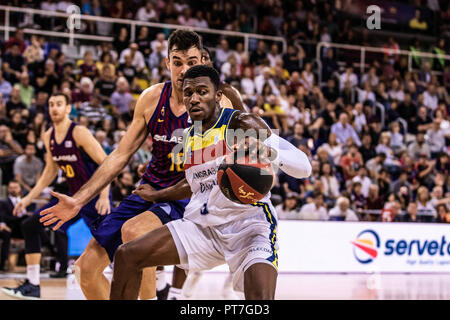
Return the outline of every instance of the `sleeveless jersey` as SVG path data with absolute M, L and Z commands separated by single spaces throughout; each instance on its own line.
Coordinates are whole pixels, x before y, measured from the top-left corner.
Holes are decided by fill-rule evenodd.
M 186 134 L 186 138 L 184 148 L 186 155 L 184 161 L 185 175 L 193 193 L 190 201 L 185 209 L 184 218 L 203 226 L 221 225 L 233 221 L 245 218 L 260 212 L 263 205 L 267 204 L 270 200 L 270 192 L 262 199 L 254 204 L 248 205 L 236 203 L 225 197 L 218 185 L 217 176 L 218 168 L 228 152 L 232 150 L 231 142 L 227 140 L 227 132 L 229 124 L 236 110 L 226 108 L 222 108 L 219 116 L 215 124 L 209 129 L 202 134 L 195 133 L 193 126 L 189 128 Z
M 78 191 L 90 178 L 94 173 L 98 166 L 96 162 L 92 160 L 86 152 L 77 146 L 73 136 L 73 131 L 77 123 L 72 122 L 63 141 L 58 144 L 55 137 L 55 130 L 53 126 L 50 138 L 50 151 L 53 159 L 62 170 L 67 180 L 69 195 L 72 195 Z
M 170 98 L 172 89 L 171 80 L 164 83 L 159 101 L 154 113 L 148 123 L 148 128 L 153 140 L 153 145 L 152 158 L 142 178 L 151 184 L 163 188 L 171 186 L 175 184 L 184 178 L 184 172 L 181 153 L 176 155 L 172 154 L 172 150 L 178 143 L 182 143 L 183 139 L 182 134 L 183 130 L 188 127 L 188 113 L 186 112 L 178 117 L 174 115 L 170 107 Z

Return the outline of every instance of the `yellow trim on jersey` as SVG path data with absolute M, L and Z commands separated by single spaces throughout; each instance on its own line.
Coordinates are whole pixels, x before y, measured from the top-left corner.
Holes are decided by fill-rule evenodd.
M 266 259 L 267 260 L 271 262 L 275 267 L 278 271 L 278 258 L 277 251 L 275 247 L 276 236 L 277 224 L 275 217 L 271 214 L 269 205 L 267 203 L 261 202 L 256 202 L 250 205 L 255 206 L 262 207 L 265 214 L 266 214 L 266 218 L 267 220 L 270 224 L 271 234 L 270 232 L 269 238 L 273 252 L 272 256 Z
M 220 109 L 220 113 L 218 117 L 218 118 L 211 128 L 207 129 L 204 133 L 197 134 L 197 133 L 194 135 L 204 137 L 205 135 L 209 133 L 210 130 L 214 129 L 221 119 L 222 118 L 223 112 L 225 109 L 226 108 L 222 108 Z

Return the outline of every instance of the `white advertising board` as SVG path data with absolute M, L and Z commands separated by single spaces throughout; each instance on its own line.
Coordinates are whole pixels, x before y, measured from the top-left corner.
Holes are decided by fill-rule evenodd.
M 279 272 L 450 272 L 450 226 L 445 224 L 411 223 L 376 223 L 354 222 L 278 221 L 279 261 Z

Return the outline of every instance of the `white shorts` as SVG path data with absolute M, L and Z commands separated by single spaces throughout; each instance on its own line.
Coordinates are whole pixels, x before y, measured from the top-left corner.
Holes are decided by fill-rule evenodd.
M 234 221 L 223 225 L 206 227 L 201 226 L 185 218 L 172 221 L 166 224 L 172 234 L 180 259 L 180 268 L 194 272 L 209 269 L 227 263 L 233 276 L 233 288 L 237 291 L 244 292 L 244 272 L 252 265 L 256 263 L 266 263 L 272 265 L 277 271 L 278 265 L 277 223 L 272 204 L 264 204 L 258 213 L 246 219 Z

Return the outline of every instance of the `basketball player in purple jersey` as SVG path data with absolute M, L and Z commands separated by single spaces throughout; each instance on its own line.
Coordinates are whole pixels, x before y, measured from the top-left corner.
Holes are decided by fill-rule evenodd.
M 46 131 L 43 138 L 47 152 L 45 169 L 35 186 L 14 208 L 14 215 L 20 214 L 41 194 L 43 190 L 51 184 L 57 176 L 59 169 L 62 169 L 67 182 L 70 195 L 74 195 L 87 180 L 91 177 L 98 166 L 106 157 L 106 153 L 87 128 L 78 125 L 70 120 L 69 115 L 71 108 L 68 97 L 61 93 L 55 93 L 49 99 L 49 111 L 53 124 L 51 128 Z M 57 204 L 57 198 L 52 198 L 48 204 L 35 212 L 35 214 L 24 221 L 22 227 L 25 240 L 27 275 L 25 282 L 16 288 L 2 288 L 3 292 L 14 297 L 24 299 L 40 299 L 40 288 L 39 284 L 40 272 L 41 246 L 40 233 L 43 227 L 39 222 L 39 213 L 43 210 Z M 101 191 L 100 195 L 88 202 L 80 209 L 79 213 L 89 227 L 95 238 L 96 225 L 110 212 L 112 205 L 109 189 L 109 183 Z M 59 232 L 66 231 L 70 225 L 77 221 L 79 217 L 75 217 L 62 225 Z
M 150 133 L 153 139 L 153 156 L 141 180 L 141 185 L 153 189 L 160 190 L 174 185 L 184 177 L 183 168 L 175 160 L 180 155 L 172 155 L 171 152 L 175 145 L 182 141 L 182 137 L 174 135 L 175 131 L 181 131 L 190 125 L 182 94 L 182 80 L 185 73 L 190 67 L 201 63 L 201 53 L 202 45 L 199 36 L 194 32 L 183 30 L 175 30 L 168 39 L 168 57 L 165 63 L 171 74 L 171 81 L 154 85 L 144 91 L 137 101 L 132 122 L 117 148 L 105 160 L 90 180 L 78 192 L 71 196 L 53 193 L 60 201 L 57 205 L 41 212 L 41 221 L 46 225 L 55 224 L 56 231 L 62 224 L 76 216 L 81 207 L 97 194 L 120 173 L 131 157 L 140 147 Z M 142 189 L 138 188 L 105 218 L 98 226 L 96 231 L 102 235 L 93 239 L 76 262 L 74 270 L 83 292 L 87 299 L 109 299 L 110 285 L 103 272 L 113 259 L 115 251 L 122 242 L 128 242 L 164 224 L 182 217 L 189 199 L 159 203 L 148 202 L 140 197 Z M 155 267 L 144 270 L 140 295 L 140 299 L 155 299 Z M 221 106 L 232 107 L 230 101 L 224 97 Z

